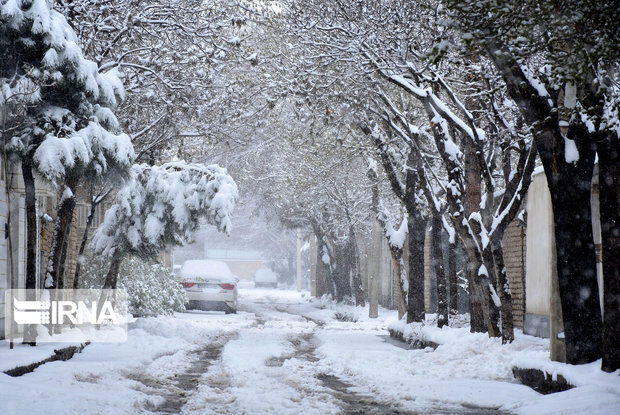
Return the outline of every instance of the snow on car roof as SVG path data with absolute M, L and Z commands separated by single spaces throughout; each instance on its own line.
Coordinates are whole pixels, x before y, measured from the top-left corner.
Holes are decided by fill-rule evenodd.
M 230 278 L 234 278 L 234 276 L 225 262 L 214 260 L 188 260 L 184 262 L 179 274 L 182 277 L 207 277 Z

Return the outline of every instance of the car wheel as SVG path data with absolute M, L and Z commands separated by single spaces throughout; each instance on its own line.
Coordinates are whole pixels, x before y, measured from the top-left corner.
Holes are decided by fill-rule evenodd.
M 228 307 L 225 311 L 225 314 L 235 314 L 237 313 L 237 309 L 236 308 L 232 308 Z

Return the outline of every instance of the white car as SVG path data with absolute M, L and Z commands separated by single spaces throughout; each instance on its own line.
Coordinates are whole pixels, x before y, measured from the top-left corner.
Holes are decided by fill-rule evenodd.
M 255 287 L 264 287 L 277 288 L 278 283 L 277 278 L 277 274 L 270 269 L 265 267 L 258 269 L 255 273 L 254 277 Z
M 225 262 L 213 260 L 187 260 L 183 265 L 179 272 L 177 277 L 184 288 L 186 292 L 188 300 L 187 309 L 196 309 L 208 311 L 223 311 L 227 314 L 237 312 L 237 287 L 238 279 L 234 276 Z

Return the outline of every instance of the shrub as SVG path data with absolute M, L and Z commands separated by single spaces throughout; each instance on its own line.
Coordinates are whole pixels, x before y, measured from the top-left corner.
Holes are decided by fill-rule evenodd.
M 147 262 L 135 257 L 129 257 L 122 261 L 118 278 L 118 287 L 125 289 L 128 295 L 130 312 L 135 316 L 160 315 L 168 315 L 176 311 L 184 311 L 187 300 L 185 291 L 175 279 L 171 277 L 169 270 L 160 264 Z M 88 255 L 80 259 L 82 263 L 82 274 L 80 278 L 80 288 L 94 288 L 98 289 L 102 287 L 109 264 L 105 258 Z
M 343 322 L 357 322 L 358 320 L 357 316 L 351 312 L 347 311 L 343 311 L 341 310 L 335 312 L 334 317 L 337 320 Z

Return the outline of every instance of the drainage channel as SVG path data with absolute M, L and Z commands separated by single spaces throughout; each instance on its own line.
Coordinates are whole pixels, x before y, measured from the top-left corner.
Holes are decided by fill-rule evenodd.
M 72 358 L 77 353 L 81 353 L 84 348 L 91 343 L 88 341 L 77 346 L 70 346 L 65 348 L 53 350 L 55 354 L 46 359 L 27 365 L 17 367 L 3 372 L 6 374 L 13 377 L 18 377 L 28 373 L 30 373 L 40 366 L 50 362 L 59 361 L 66 361 Z

